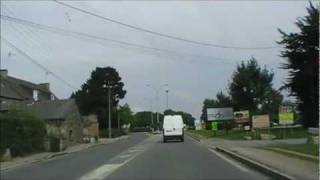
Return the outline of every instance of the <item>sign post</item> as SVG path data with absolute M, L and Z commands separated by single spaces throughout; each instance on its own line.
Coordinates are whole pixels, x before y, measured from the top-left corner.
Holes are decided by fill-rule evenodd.
M 290 106 L 280 106 L 279 109 L 279 124 L 284 125 L 285 127 L 285 128 L 283 132 L 283 138 L 285 138 L 286 134 L 286 130 L 288 125 L 290 125 L 294 123 L 294 117 L 293 108 Z
M 256 133 L 256 138 L 258 135 L 258 129 L 267 128 L 268 128 L 268 132 L 269 131 L 270 123 L 269 115 L 267 114 L 265 115 L 256 115 L 252 116 L 252 129 L 254 129 Z
M 218 129 L 218 122 L 214 121 L 215 122 L 211 122 L 211 128 L 213 131 L 215 137 L 216 135 L 216 133 Z
M 226 131 L 226 133 L 228 133 L 227 124 L 228 121 L 233 120 L 233 108 L 229 107 L 225 107 L 227 108 L 207 108 L 207 120 L 209 121 L 219 121 L 224 122 Z M 215 122 L 217 123 L 219 122 Z M 211 125 L 213 125 L 212 123 Z

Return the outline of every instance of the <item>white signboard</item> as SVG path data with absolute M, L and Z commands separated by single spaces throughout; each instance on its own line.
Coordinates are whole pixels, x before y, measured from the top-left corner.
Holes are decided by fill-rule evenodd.
M 202 125 L 200 120 L 195 120 L 194 122 L 195 130 L 201 130 L 202 129 Z
M 233 118 L 233 108 L 207 108 L 207 117 L 208 121 L 223 120 L 232 120 Z

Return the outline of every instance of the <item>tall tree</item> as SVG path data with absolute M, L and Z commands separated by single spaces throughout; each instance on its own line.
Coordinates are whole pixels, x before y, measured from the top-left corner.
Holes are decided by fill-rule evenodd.
M 301 113 L 303 123 L 305 127 L 319 127 L 319 56 L 319 10 L 310 3 L 310 7 L 307 9 L 308 15 L 297 20 L 296 25 L 299 28 L 300 32 L 294 33 L 286 33 L 279 29 L 283 39 L 278 43 L 285 46 L 285 50 L 281 51 L 281 56 L 285 58 L 287 62 L 282 65 L 282 69 L 287 69 L 289 72 L 289 78 L 285 86 L 290 89 L 291 95 L 297 97 L 298 101 L 298 108 Z
M 107 127 L 106 122 L 108 115 L 109 96 L 107 87 L 110 86 L 111 88 L 111 108 L 113 113 L 112 124 L 113 128 L 117 126 L 117 120 L 115 117 L 115 110 L 114 110 L 118 103 L 120 99 L 124 98 L 126 92 L 123 88 L 124 84 L 121 80 L 121 78 L 118 73 L 114 68 L 110 67 L 97 67 L 93 72 L 92 70 L 91 76 L 81 87 L 81 89 L 72 94 L 71 97 L 76 99 L 77 104 L 80 110 L 81 114 L 85 115 L 87 114 L 94 113 L 98 115 L 99 127 L 102 129 Z
M 277 120 L 278 107 L 281 103 L 283 98 L 279 91 L 275 90 L 272 86 L 272 81 L 275 74 L 265 68 L 261 68 L 258 64 L 256 60 L 253 58 L 246 63 L 244 62 L 238 65 L 232 77 L 232 81 L 229 87 L 230 93 L 235 110 L 248 110 L 252 113 L 267 113 L 271 115 L 273 120 Z
M 152 119 L 153 117 L 153 127 L 156 127 L 157 122 L 156 120 L 157 114 L 150 111 L 142 111 L 134 114 L 134 120 L 132 124 L 132 127 L 148 127 L 146 126 L 152 127 Z M 159 123 L 161 123 L 163 118 L 163 116 L 160 112 L 159 117 Z M 152 114 L 152 117 L 151 116 Z
M 133 121 L 133 117 L 134 119 L 133 113 L 128 103 L 124 104 L 123 106 L 119 106 L 118 113 L 118 114 L 120 121 L 120 125 L 129 124 L 131 124 Z

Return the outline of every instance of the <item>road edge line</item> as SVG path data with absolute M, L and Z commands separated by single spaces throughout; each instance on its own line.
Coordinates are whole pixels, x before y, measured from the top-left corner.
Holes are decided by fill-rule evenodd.
M 245 168 L 246 167 L 241 166 L 234 161 L 229 158 L 228 158 L 225 156 L 224 156 L 220 153 L 213 149 L 209 148 L 207 149 L 216 155 L 223 160 L 227 162 L 237 168 L 244 172 L 249 172 L 249 169 Z
M 224 148 L 220 147 L 219 147 L 214 148 L 218 151 L 228 155 L 233 158 L 236 159 L 241 162 L 263 173 L 276 179 L 290 180 L 294 180 L 296 179 L 286 174 L 272 168 L 262 164 L 258 162 L 238 154 L 230 151 Z
M 193 136 L 193 135 L 190 134 L 192 133 L 186 133 L 188 132 L 184 133 L 189 137 L 190 137 L 194 140 L 199 141 L 197 142 L 201 142 L 201 139 Z

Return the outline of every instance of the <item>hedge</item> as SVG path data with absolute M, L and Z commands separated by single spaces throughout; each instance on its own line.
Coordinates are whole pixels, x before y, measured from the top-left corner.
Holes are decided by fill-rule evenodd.
M 113 138 L 121 136 L 126 134 L 126 132 L 122 129 L 120 129 L 120 130 L 116 128 L 112 128 L 111 131 L 111 137 Z M 99 130 L 99 136 L 103 138 L 108 138 L 108 129 L 101 129 L 103 130 Z
M 13 157 L 22 155 L 37 151 L 42 151 L 44 148 L 44 138 L 46 134 L 46 130 L 45 126 L 44 121 L 38 118 L 32 114 L 28 112 L 21 111 L 15 110 L 11 110 L 6 113 L 0 113 L 0 128 L 1 136 L 0 147 L 0 154 L 3 154 L 5 152 L 6 148 L 10 148 L 11 154 Z

